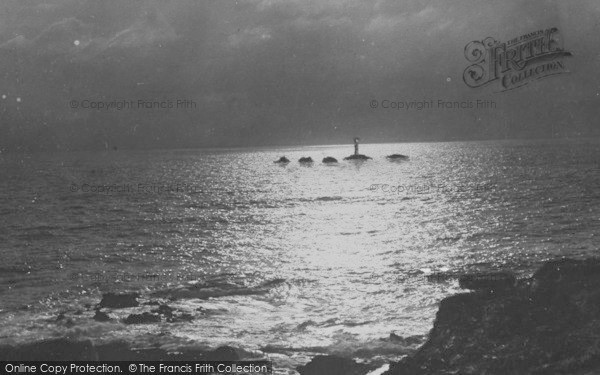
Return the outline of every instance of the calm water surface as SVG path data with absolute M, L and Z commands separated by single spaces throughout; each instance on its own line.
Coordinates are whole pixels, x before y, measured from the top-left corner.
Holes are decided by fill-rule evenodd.
M 335 353 L 371 361 L 395 359 L 406 351 L 406 343 L 387 339 L 392 332 L 405 338 L 424 335 L 431 327 L 439 300 L 459 290 L 455 279 L 432 281 L 426 275 L 505 269 L 527 276 L 542 261 L 559 256 L 581 257 L 597 254 L 600 230 L 600 140 L 524 141 L 361 145 L 361 152 L 374 158 L 365 162 L 341 161 L 352 152 L 352 146 L 307 147 L 251 150 L 189 150 L 0 155 L 0 342 L 10 343 L 62 336 L 100 341 L 121 338 L 144 345 L 150 342 L 170 348 L 190 343 L 211 348 L 225 344 L 268 354 L 282 369 L 291 368 L 316 353 Z M 117 320 L 101 324 L 91 319 L 93 306 L 106 291 L 138 291 L 144 300 L 158 299 L 195 316 L 192 322 L 126 326 Z M 410 154 L 410 161 L 389 162 L 383 156 L 393 153 Z M 319 161 L 326 156 L 338 157 L 339 165 L 324 165 Z M 312 156 L 316 163 L 302 166 L 295 161 L 302 156 Z M 285 167 L 272 162 L 284 154 L 293 161 Z M 136 309 L 112 310 L 111 315 L 119 319 Z M 68 324 L 55 319 L 61 311 L 72 319 Z

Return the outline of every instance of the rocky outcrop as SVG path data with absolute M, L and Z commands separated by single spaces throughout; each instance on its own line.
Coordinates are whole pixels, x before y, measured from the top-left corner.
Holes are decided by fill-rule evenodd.
M 95 314 L 93 317 L 93 319 L 99 322 L 106 322 L 111 320 L 110 316 L 107 314 L 103 312 L 98 309 L 96 309 Z
M 169 323 L 184 322 L 188 322 L 194 319 L 193 315 L 173 308 L 165 304 L 161 304 L 155 309 L 138 314 L 131 314 L 121 321 L 125 324 L 149 324 L 162 322 L 163 320 Z M 99 314 L 105 314 L 97 310 L 94 318 L 96 321 Z M 100 315 L 101 319 L 105 317 Z
M 434 325 L 428 340 L 416 354 L 392 365 L 386 375 L 465 374 L 591 374 L 600 373 L 600 259 L 579 260 L 563 259 L 546 263 L 531 278 L 517 282 L 509 275 L 498 275 L 486 278 L 481 275 L 462 279 L 461 284 L 477 292 L 456 295 L 443 300 L 440 304 Z
M 208 361 L 225 360 L 247 360 L 251 356 L 249 352 L 226 346 L 220 347 L 214 350 L 192 347 L 179 347 L 174 351 L 168 351 L 158 347 L 140 348 L 138 344 L 134 347 L 124 341 L 117 341 L 99 344 L 94 344 L 89 340 L 75 341 L 64 338 L 58 338 L 14 346 L 8 345 L 0 345 L 0 361 L 46 361 L 50 360 L 55 361 L 158 361 L 197 361 L 204 360 Z
M 510 290 L 515 287 L 517 282 L 516 277 L 514 274 L 507 272 L 497 272 L 493 273 L 482 273 L 462 275 L 458 279 L 460 288 L 479 291 L 498 292 Z
M 145 324 L 158 323 L 162 321 L 160 315 L 147 312 L 140 314 L 131 314 L 124 319 L 122 323 L 129 324 Z
M 74 341 L 64 338 L 59 338 L 31 343 L 18 346 L 0 345 L 0 360 L 5 361 L 12 361 L 16 360 L 25 361 L 37 361 L 41 360 L 64 361 L 75 360 L 86 361 L 97 360 L 98 354 L 90 340 L 80 341 Z
M 372 158 L 362 154 L 354 154 L 344 158 L 344 160 L 368 160 L 372 159 Z
M 136 307 L 140 305 L 136 298 L 140 298 L 138 293 L 119 294 L 111 293 L 107 293 L 102 295 L 103 296 L 98 306 L 101 308 L 121 308 Z
M 387 375 L 459 374 L 463 375 L 548 374 L 588 375 L 600 373 L 600 259 L 577 260 L 563 259 L 547 262 L 531 278 L 518 280 L 510 273 L 470 274 L 459 277 L 460 286 L 474 291 L 449 297 L 441 301 L 434 325 L 427 342 L 414 354 L 390 365 Z M 204 360 L 236 360 L 242 357 L 240 349 L 225 347 L 212 351 L 201 351 L 189 348 L 177 348 L 177 354 L 158 348 L 134 349 L 124 342 L 117 342 L 95 345 L 88 341 L 73 341 L 66 339 L 54 339 L 16 346 L 0 345 L 0 359 L 8 361 L 21 360 Z M 364 375 L 373 370 L 373 366 L 356 362 L 352 359 L 333 356 L 318 356 L 297 369 L 301 375 Z M 131 318 L 133 323 L 143 323 L 146 318 L 157 321 L 180 318 L 181 312 L 165 304 L 153 304 L 154 310 Z M 394 334 L 388 340 L 403 342 L 402 338 Z M 59 321 L 67 320 L 66 314 L 61 314 Z
M 214 361 L 237 361 L 241 359 L 239 351 L 235 348 L 228 346 L 222 346 L 206 354 L 206 359 Z
M 317 356 L 304 366 L 299 366 L 297 369 L 300 375 L 364 375 L 374 368 L 373 367 L 365 364 L 360 364 L 351 359 L 335 356 Z
M 170 323 L 181 322 L 188 322 L 194 319 L 192 315 L 172 308 L 166 304 L 162 304 L 157 308 L 151 311 L 151 313 L 154 313 L 165 318 L 166 321 Z
M 400 154 L 392 154 L 385 157 L 389 160 L 408 160 L 409 158 L 408 156 Z

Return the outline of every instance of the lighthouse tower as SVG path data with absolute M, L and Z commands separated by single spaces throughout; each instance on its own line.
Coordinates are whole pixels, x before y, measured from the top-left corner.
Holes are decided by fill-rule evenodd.
M 360 138 L 356 137 L 354 139 L 354 154 L 343 159 L 346 160 L 366 160 L 371 159 L 370 157 L 363 155 L 359 153 L 359 142 Z

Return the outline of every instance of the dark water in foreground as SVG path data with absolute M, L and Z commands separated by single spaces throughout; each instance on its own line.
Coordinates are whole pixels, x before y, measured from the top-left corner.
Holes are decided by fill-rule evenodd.
M 0 343 L 12 343 L 58 336 L 104 340 L 122 338 L 142 344 L 151 341 L 168 348 L 191 342 L 209 347 L 227 344 L 267 354 L 280 368 L 290 368 L 316 353 L 336 353 L 372 361 L 394 359 L 404 351 L 402 344 L 385 339 L 393 332 L 402 337 L 427 334 L 440 299 L 457 291 L 456 281 L 430 282 L 427 274 L 506 269 L 527 275 L 544 260 L 563 255 L 573 257 L 597 254 L 600 232 L 600 140 L 362 145 L 360 151 L 374 158 L 365 162 L 341 161 L 353 148 L 336 146 L 253 150 L 222 150 L 128 151 L 0 156 Z M 86 304 L 96 304 L 104 291 L 138 291 L 146 298 L 171 299 L 169 304 L 195 316 L 192 322 L 126 326 L 118 321 L 95 323 Z M 388 162 L 383 156 L 397 152 L 410 155 L 410 161 Z M 297 158 L 311 155 L 317 162 L 310 166 L 298 165 Z M 330 154 L 341 162 L 327 167 L 319 161 Z M 284 167 L 271 162 L 284 154 L 293 162 Z M 73 324 L 55 320 L 58 312 L 67 312 Z M 136 308 L 112 312 L 114 317 L 124 317 Z

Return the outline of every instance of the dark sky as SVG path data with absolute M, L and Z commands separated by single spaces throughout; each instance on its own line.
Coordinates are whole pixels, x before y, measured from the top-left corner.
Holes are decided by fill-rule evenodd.
M 600 135 L 598 127 L 600 92 L 600 50 L 597 37 L 600 33 L 600 2 L 596 0 L 561 1 L 541 0 L 509 0 L 486 2 L 471 0 L 237 0 L 118 0 L 8 0 L 0 2 L 0 141 L 0 150 L 51 150 L 103 148 L 203 147 L 346 143 L 359 135 L 365 143 L 378 142 Z M 491 86 L 471 89 L 461 80 L 467 64 L 464 54 L 465 44 L 490 36 L 503 42 L 534 31 L 558 26 L 565 49 L 574 55 L 564 60 L 570 73 L 538 80 L 516 90 L 498 92 Z M 492 100 L 497 108 L 398 110 L 380 108 L 382 101 L 471 101 Z M 133 101 L 131 108 L 96 110 L 80 106 L 113 101 Z M 171 102 L 175 108 L 139 108 L 138 100 Z M 189 108 L 176 108 L 177 100 L 189 100 Z M 371 108 L 370 101 L 377 100 L 379 108 Z

